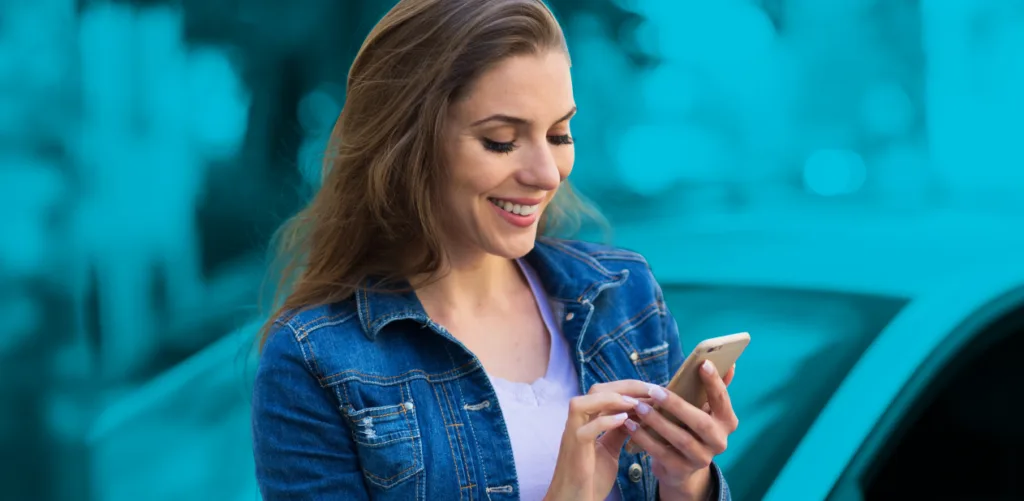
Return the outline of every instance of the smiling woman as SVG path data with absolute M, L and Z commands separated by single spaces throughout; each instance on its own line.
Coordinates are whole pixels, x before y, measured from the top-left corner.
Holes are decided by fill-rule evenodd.
M 574 153 L 569 124 L 575 111 L 568 57 L 562 50 L 550 50 L 537 54 L 529 54 L 512 57 L 483 74 L 467 88 L 467 98 L 456 101 L 450 109 L 445 134 L 445 157 L 449 180 L 443 196 L 449 204 L 455 232 L 474 241 L 462 242 L 473 255 L 481 250 L 514 258 L 525 255 L 533 246 L 537 231 L 535 224 L 573 169 Z M 491 114 L 493 110 L 508 110 L 503 113 Z
M 570 121 L 576 111 L 565 41 L 556 19 L 540 0 L 402 0 L 379 22 L 362 46 L 349 74 L 347 99 L 333 133 L 320 192 L 281 232 L 279 306 L 261 331 L 262 354 L 254 388 L 252 423 L 257 476 L 264 499 L 547 499 L 729 499 L 728 487 L 713 461 L 737 426 L 724 381 L 713 369 L 703 374 L 711 406 L 703 411 L 661 388 L 684 360 L 677 328 L 644 257 L 630 251 L 548 236 L 558 224 L 587 213 L 566 184 L 575 159 Z M 682 426 L 651 410 L 654 404 L 675 415 Z M 622 448 L 629 439 L 648 452 L 632 454 Z M 667 440 L 658 443 L 637 422 L 642 421 Z

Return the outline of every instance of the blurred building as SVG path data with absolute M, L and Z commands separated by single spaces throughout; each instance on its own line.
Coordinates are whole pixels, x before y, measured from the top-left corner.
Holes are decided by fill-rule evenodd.
M 200 0 L 40 0 L 3 2 L 0 14 L 0 193 L 8 208 L 0 250 L 0 429 L 0 450 L 6 451 L 0 477 L 4 500 L 251 499 L 255 496 L 248 447 L 247 388 L 268 239 L 279 223 L 298 208 L 318 183 L 322 148 L 345 97 L 345 75 L 366 33 L 393 2 L 389 0 L 221 2 Z M 746 283 L 773 277 L 770 266 L 792 273 L 792 281 L 838 288 L 869 281 L 888 291 L 908 290 L 949 266 L 920 264 L 937 249 L 957 263 L 997 260 L 956 242 L 1000 242 L 1002 260 L 1024 244 L 1006 236 L 1021 217 L 1016 197 L 1024 185 L 1019 134 L 1024 107 L 1024 11 L 1019 2 L 960 0 L 551 0 L 568 33 L 579 113 L 573 122 L 578 158 L 572 181 L 604 210 L 625 243 L 651 253 L 660 273 Z M 806 428 L 796 427 L 774 437 L 766 432 L 785 404 L 771 392 L 799 384 L 779 364 L 800 364 L 829 349 L 847 370 L 896 310 L 898 301 L 827 294 L 702 290 L 688 283 L 672 285 L 670 295 L 700 333 L 726 329 L 740 316 L 794 347 L 791 360 L 762 354 L 757 369 L 772 374 L 736 397 L 755 417 L 736 450 L 762 440 L 788 452 Z M 738 492 L 762 492 L 776 474 L 754 457 L 724 460 L 748 479 L 737 481 Z M 832 390 L 825 384 L 807 390 L 801 413 L 809 423 Z

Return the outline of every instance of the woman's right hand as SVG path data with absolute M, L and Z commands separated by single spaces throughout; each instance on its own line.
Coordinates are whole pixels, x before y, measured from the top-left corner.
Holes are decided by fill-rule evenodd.
M 623 425 L 627 417 L 627 412 L 633 410 L 638 401 L 632 394 L 647 396 L 647 388 L 641 381 L 618 381 L 596 385 L 585 395 L 575 397 L 570 400 L 568 414 L 552 481 L 543 501 L 580 500 L 605 500 L 615 483 L 618 470 L 619 453 L 629 435 Z

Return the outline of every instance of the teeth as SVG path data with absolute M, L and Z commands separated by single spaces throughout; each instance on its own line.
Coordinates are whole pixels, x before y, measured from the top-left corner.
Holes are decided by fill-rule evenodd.
M 498 199 L 489 199 L 492 204 L 506 211 L 517 215 L 526 216 L 533 214 L 539 209 L 540 205 L 521 205 Z

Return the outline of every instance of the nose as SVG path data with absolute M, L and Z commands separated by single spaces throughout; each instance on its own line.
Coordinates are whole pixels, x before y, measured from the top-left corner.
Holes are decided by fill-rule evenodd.
M 544 147 L 538 147 L 529 155 L 523 155 L 524 165 L 519 169 L 518 181 L 527 186 L 541 190 L 550 191 L 557 189 L 563 179 L 556 159 L 550 148 Z

